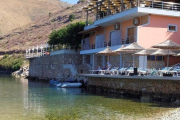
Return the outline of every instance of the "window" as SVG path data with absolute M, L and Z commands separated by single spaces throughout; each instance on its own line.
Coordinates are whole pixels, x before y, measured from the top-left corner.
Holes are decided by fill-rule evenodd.
M 164 61 L 163 56 L 147 56 L 147 60 L 150 61 L 163 61 L 163 59 Z
M 163 56 L 156 56 L 156 61 L 163 61 Z
M 177 32 L 177 25 L 168 25 L 168 31 L 173 32 Z
M 155 61 L 155 56 L 147 56 L 147 60 L 151 61 Z

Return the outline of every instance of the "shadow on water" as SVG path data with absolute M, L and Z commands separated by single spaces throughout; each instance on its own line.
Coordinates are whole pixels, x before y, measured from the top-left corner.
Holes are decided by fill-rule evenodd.
M 76 112 L 83 111 L 87 111 L 86 114 L 90 114 L 92 111 L 93 115 L 95 111 L 98 112 L 102 113 L 102 115 L 106 113 L 105 111 L 108 110 L 116 112 L 116 111 L 124 115 L 137 116 L 149 116 L 149 114 L 155 114 L 159 112 L 162 112 L 167 111 L 174 108 L 177 108 L 177 106 L 172 104 L 168 102 L 162 102 L 154 100 L 146 101 L 147 100 L 143 101 L 142 100 L 140 96 L 135 96 L 127 94 L 123 95 L 112 94 L 96 93 L 90 92 L 85 89 L 81 88 L 61 88 L 54 86 L 49 86 L 49 84 L 48 83 L 36 82 L 29 81 L 28 85 L 29 89 L 29 93 L 30 91 L 32 95 L 38 92 L 38 94 L 42 94 L 43 98 L 46 102 L 47 106 L 51 107 L 53 109 L 59 106 L 59 108 L 57 109 L 63 108 L 64 111 L 72 111 L 70 112 L 78 111 Z M 92 109 L 96 109 L 93 113 Z
M 119 95 L 115 94 L 101 93 L 97 93 L 89 92 L 88 90 L 81 88 L 63 88 L 51 87 L 57 89 L 57 90 L 61 90 L 67 94 L 67 93 L 70 94 L 82 96 L 82 95 L 91 96 L 96 96 L 109 99 L 118 99 L 130 101 L 140 103 L 150 103 L 149 107 L 156 107 L 161 108 L 159 107 L 166 108 L 179 108 L 180 106 L 176 104 L 172 103 L 168 101 L 164 101 L 151 98 L 148 99 L 150 100 L 143 100 L 142 101 L 141 96 L 136 96 L 131 94 Z M 150 97 L 149 95 L 148 97 Z
M 49 86 L 49 84 L 47 83 L 31 81 L 29 81 L 29 87 L 37 88 L 41 88 L 41 87 L 45 88 L 49 88 L 53 93 L 54 91 L 54 94 L 58 94 L 58 91 L 61 91 L 61 94 L 75 95 L 80 96 L 92 96 L 96 97 L 96 96 L 98 97 L 110 99 L 116 99 L 125 100 L 133 102 L 142 103 L 146 104 L 146 103 L 150 104 L 147 106 L 152 107 L 156 107 L 161 108 L 159 107 L 166 108 L 179 108 L 180 106 L 179 106 L 168 101 L 164 101 L 151 98 L 147 98 L 150 100 L 143 100 L 142 101 L 141 96 L 138 96 L 130 94 L 119 95 L 115 94 L 101 93 L 91 92 L 83 88 L 62 88 L 54 86 Z M 150 97 L 149 95 L 148 97 Z

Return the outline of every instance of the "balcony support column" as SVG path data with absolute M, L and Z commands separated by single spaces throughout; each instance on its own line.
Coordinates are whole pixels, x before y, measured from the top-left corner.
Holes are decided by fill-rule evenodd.
M 87 12 L 86 21 L 86 26 L 88 26 L 88 10 L 85 12 Z
M 129 4 L 130 2 L 130 10 L 132 7 L 132 0 L 130 0 Z
M 110 8 L 110 0 L 108 0 L 108 11 L 107 15 L 109 16 Z
M 96 20 L 98 20 L 98 4 L 96 4 Z
M 138 8 L 139 6 L 139 0 L 135 0 L 138 1 L 136 3 Z
M 84 64 L 85 62 L 85 55 L 83 55 L 82 63 Z
M 124 7 L 123 0 L 121 0 L 121 12 L 122 12 Z

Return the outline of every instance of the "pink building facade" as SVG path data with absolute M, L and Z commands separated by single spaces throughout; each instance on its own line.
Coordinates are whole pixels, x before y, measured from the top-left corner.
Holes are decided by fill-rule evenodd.
M 101 11 L 96 13 L 97 17 L 95 21 L 92 25 L 87 25 L 81 33 L 84 37 L 82 41 L 82 50 L 79 52 L 84 56 L 83 62 L 91 65 L 92 69 L 96 69 L 98 64 L 99 65 L 106 68 L 107 56 L 97 56 L 96 53 L 105 49 L 108 45 L 113 51 L 119 48 L 123 45 L 127 45 L 131 43 L 136 42 L 141 46 L 147 49 L 156 44 L 163 42 L 168 39 L 180 44 L 180 3 L 174 3 L 168 1 L 166 2 L 163 1 L 153 2 L 146 1 L 142 4 L 137 0 L 134 7 L 130 2 L 127 6 L 130 6 L 129 9 L 122 9 L 125 4 L 120 3 L 120 11 L 117 13 L 113 13 L 113 10 L 111 10 L 111 14 L 104 17 L 98 17 L 98 13 L 101 13 Z M 160 68 L 165 66 L 166 61 L 166 57 L 146 56 L 135 56 L 135 66 L 142 68 L 153 67 Z M 132 65 L 132 54 L 127 54 L 123 60 L 122 55 L 116 56 L 110 56 L 110 62 L 113 66 L 117 66 L 122 67 L 122 66 L 127 67 Z M 174 57 L 170 57 L 170 65 L 180 62 L 180 58 Z M 113 8 L 110 4 L 109 4 L 109 8 Z M 97 3 L 98 10 L 100 9 Z M 96 2 L 99 3 L 101 2 Z

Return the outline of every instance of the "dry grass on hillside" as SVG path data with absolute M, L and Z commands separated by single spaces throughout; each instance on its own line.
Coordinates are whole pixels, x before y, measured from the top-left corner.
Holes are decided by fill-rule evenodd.
M 5 36 L 0 40 L 0 52 L 4 52 L 25 50 L 25 49 L 30 47 L 35 46 L 46 43 L 49 40 L 48 37 L 53 30 L 56 30 L 66 26 L 71 23 L 69 20 L 69 15 L 74 14 L 75 16 L 75 20 L 72 22 L 85 21 L 86 19 L 86 13 L 81 10 L 81 7 L 87 4 L 88 3 L 81 3 L 79 4 L 73 5 L 72 7 L 68 7 L 62 10 L 51 14 L 46 17 L 42 17 L 42 18 L 37 20 L 34 24 L 29 25 L 19 29 L 15 29 L 12 33 Z M 93 20 L 94 20 L 94 16 L 92 13 L 89 18 L 90 18 Z
M 47 16 L 49 13 L 56 12 L 71 5 L 66 3 L 57 1 L 58 0 L 0 0 L 1 4 L 0 5 L 0 16 L 1 14 L 0 21 L 0 36 L 6 34 L 12 30 L 16 28 L 18 28 L 33 22 L 40 18 L 44 16 Z

